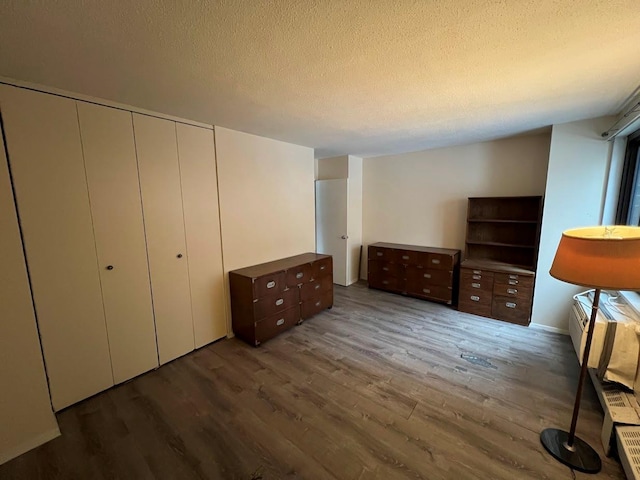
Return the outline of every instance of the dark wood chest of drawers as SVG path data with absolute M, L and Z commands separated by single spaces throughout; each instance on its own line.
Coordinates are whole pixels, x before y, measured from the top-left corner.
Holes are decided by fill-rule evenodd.
M 462 263 L 460 277 L 460 289 L 458 309 L 465 312 L 523 325 L 528 325 L 530 321 L 533 294 L 534 272 L 523 268 L 493 262 L 476 260 L 466 260 Z
M 386 243 L 376 243 L 368 246 L 368 277 L 369 287 L 439 302 L 450 304 L 456 304 L 460 250 L 427 247 Z
M 328 255 L 309 253 L 299 255 L 236 270 L 229 272 L 232 315 L 232 325 L 235 335 L 251 344 L 256 346 L 308 318 L 333 305 L 333 286 L 332 257 Z

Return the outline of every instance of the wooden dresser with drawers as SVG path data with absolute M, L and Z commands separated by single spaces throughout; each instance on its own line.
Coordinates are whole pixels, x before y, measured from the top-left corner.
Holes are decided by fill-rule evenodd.
M 464 260 L 460 270 L 460 288 L 458 310 L 466 312 L 528 326 L 530 320 L 535 272 L 512 265 L 501 264 L 496 262 L 477 260 Z
M 380 242 L 368 246 L 368 287 L 452 305 L 457 303 L 457 291 L 460 250 L 407 245 Z
M 330 255 L 306 253 L 295 256 L 236 270 L 229 272 L 232 316 L 232 325 L 235 335 L 254 346 L 258 345 L 325 309 L 333 307 L 333 280 L 332 259 Z

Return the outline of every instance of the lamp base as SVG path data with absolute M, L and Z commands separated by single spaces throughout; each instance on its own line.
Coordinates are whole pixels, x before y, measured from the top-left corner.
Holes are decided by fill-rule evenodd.
M 568 447 L 567 442 L 570 433 L 557 429 L 549 428 L 542 431 L 540 437 L 541 443 L 552 456 L 564 464 L 576 470 L 586 473 L 598 473 L 601 469 L 601 461 L 599 455 L 589 444 L 577 437 L 574 437 L 574 443 L 572 447 Z

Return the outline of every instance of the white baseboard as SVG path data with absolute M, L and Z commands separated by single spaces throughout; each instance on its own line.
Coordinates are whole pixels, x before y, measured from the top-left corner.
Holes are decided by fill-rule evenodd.
M 537 323 L 530 323 L 529 327 L 543 330 L 554 333 L 565 335 L 569 336 L 569 330 L 545 325 Z
M 58 428 L 56 428 L 40 434 L 8 450 L 0 453 L 0 465 L 21 455 L 26 452 L 60 436 L 60 432 Z

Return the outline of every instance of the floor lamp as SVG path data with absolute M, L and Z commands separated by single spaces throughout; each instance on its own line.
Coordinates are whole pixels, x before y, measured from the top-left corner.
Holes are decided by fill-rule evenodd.
M 586 442 L 575 436 L 576 427 L 583 386 L 587 372 L 589 356 L 601 289 L 614 290 L 640 290 L 640 227 L 614 226 L 600 226 L 566 230 L 562 235 L 550 272 L 553 277 L 566 282 L 595 289 L 592 309 L 590 317 L 572 418 L 569 432 L 553 428 L 545 429 L 540 436 L 542 444 L 551 455 L 561 462 L 577 470 L 588 473 L 597 473 L 601 468 L 601 461 L 596 451 Z

